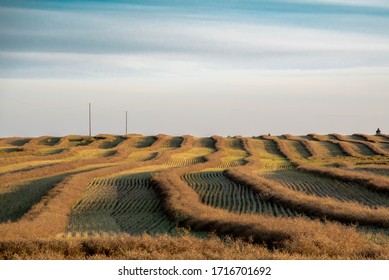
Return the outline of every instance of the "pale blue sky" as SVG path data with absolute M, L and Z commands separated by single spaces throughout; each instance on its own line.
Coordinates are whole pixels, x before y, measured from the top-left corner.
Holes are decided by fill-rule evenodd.
M 389 134 L 389 0 L 312 0 L 279 0 L 207 1 L 203 0 L 105 1 L 29 1 L 1 0 L 0 5 L 0 137 L 81 134 L 88 133 L 88 101 L 93 103 L 93 133 L 123 134 L 125 110 L 129 110 L 129 132 L 149 134 L 237 135 L 327 133 L 373 133 L 377 127 Z

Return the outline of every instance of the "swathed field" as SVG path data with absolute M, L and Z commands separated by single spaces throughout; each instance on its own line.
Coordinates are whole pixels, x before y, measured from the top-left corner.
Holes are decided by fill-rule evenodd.
M 287 134 L 282 136 L 230 137 L 206 137 L 128 134 L 123 136 L 103 134 L 91 138 L 82 136 L 24 138 L 18 137 L 0 139 L 0 259 L 389 259 L 389 135 L 340 134 L 295 136 Z

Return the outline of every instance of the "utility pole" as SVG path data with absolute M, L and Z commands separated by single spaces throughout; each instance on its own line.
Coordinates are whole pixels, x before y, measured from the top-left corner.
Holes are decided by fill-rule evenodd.
M 89 103 L 89 138 L 91 138 L 91 103 Z
M 125 120 L 126 126 L 125 133 L 127 136 L 127 128 L 128 122 L 128 118 L 127 109 L 126 111 L 126 122 Z

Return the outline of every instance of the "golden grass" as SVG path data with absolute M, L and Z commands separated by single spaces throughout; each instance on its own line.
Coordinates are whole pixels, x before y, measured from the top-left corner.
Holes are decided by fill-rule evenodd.
M 290 253 L 280 250 L 271 250 L 262 245 L 229 238 L 222 239 L 212 236 L 208 238 L 198 238 L 185 234 L 183 236 L 173 237 L 165 235 L 153 236 L 148 235 L 132 236 L 121 234 L 116 236 L 107 237 L 97 236 L 90 238 L 62 238 L 45 240 L 25 241 L 12 241 L 0 242 L 0 259 L 7 260 L 51 259 L 56 260 L 68 259 L 73 260 L 116 260 L 120 259 L 135 260 L 240 260 L 265 260 L 318 259 L 385 259 L 389 256 L 383 251 L 376 249 L 359 254 L 350 255 L 345 252 L 341 252 L 336 256 L 325 250 L 318 251 L 308 255 L 304 253 L 305 248 L 301 247 L 300 252 Z
M 122 258 L 145 259 L 151 258 L 172 259 L 227 259 L 242 258 L 242 254 L 248 258 L 302 259 L 306 258 L 325 259 L 333 258 L 372 259 L 389 258 L 387 239 L 358 232 L 356 228 L 329 221 L 334 220 L 346 223 L 357 223 L 388 228 L 388 207 L 370 207 L 354 202 L 341 202 L 335 199 L 324 198 L 291 190 L 274 181 L 261 177 L 258 172 L 292 168 L 340 180 L 351 181 L 387 195 L 389 178 L 361 172 L 356 166 L 363 167 L 367 164 L 388 163 L 386 155 L 367 157 L 364 152 L 368 149 L 377 154 L 361 137 L 351 137 L 340 140 L 333 135 L 323 136 L 296 137 L 291 135 L 253 139 L 241 137 L 225 138 L 214 136 L 210 138 L 195 138 L 190 136 L 174 137 L 165 135 L 149 136 L 134 135 L 116 136 L 103 134 L 86 141 L 85 137 L 72 136 L 60 138 L 46 137 L 31 139 L 1 139 L 1 145 L 8 148 L 19 147 L 24 150 L 0 155 L 0 185 L 3 190 L 11 190 L 19 184 L 55 176 L 65 176 L 61 182 L 57 183 L 17 221 L 0 224 L 2 259 L 10 258 L 109 259 Z M 223 241 L 216 237 L 201 239 L 192 236 L 168 237 L 133 236 L 104 233 L 92 237 L 86 232 L 76 232 L 77 238 L 63 238 L 53 239 L 53 236 L 62 236 L 66 232 L 73 207 L 81 201 L 89 184 L 94 180 L 135 176 L 143 172 L 153 172 L 152 187 L 158 192 L 166 213 L 181 226 L 189 227 L 192 231 L 213 232 L 221 236 L 230 235 L 239 240 L 228 239 Z M 187 173 L 211 170 L 226 170 L 226 174 L 243 188 L 252 189 L 261 195 L 261 199 L 268 200 L 312 216 L 320 217 L 321 221 L 300 217 L 275 217 L 259 214 L 239 214 L 202 204 L 198 194 L 182 179 Z M 370 139 L 369 143 L 381 149 L 385 143 L 384 137 Z M 339 152 L 329 150 L 334 146 L 355 157 L 332 157 Z M 49 155 L 60 149 L 64 149 L 61 153 Z M 344 164 L 344 168 L 329 167 Z M 99 170 L 87 170 L 93 167 Z
M 361 235 L 357 233 L 354 229 L 327 222 L 323 224 L 317 221 L 313 221 L 303 218 L 277 218 L 261 215 L 249 215 L 245 214 L 239 215 L 223 210 L 207 206 L 201 203 L 195 191 L 182 181 L 181 177 L 189 171 L 202 170 L 216 164 L 219 158 L 226 152 L 221 138 L 216 144 L 218 151 L 208 157 L 208 162 L 196 165 L 196 169 L 185 167 L 160 173 L 154 176 L 154 181 L 160 192 L 165 202 L 165 209 L 178 223 L 196 230 L 209 231 L 214 231 L 219 234 L 228 234 L 253 240 L 257 242 L 264 242 L 271 247 L 282 248 L 290 253 L 301 252 L 301 247 L 308 254 L 325 250 L 330 254 L 335 254 L 341 247 L 350 254 L 364 254 L 373 250 L 372 245 Z M 256 156 L 256 151 L 250 151 L 251 155 L 248 162 L 247 168 L 253 168 L 260 167 L 260 162 L 250 159 Z M 245 140 L 245 145 L 249 146 L 251 141 Z M 241 169 L 246 167 L 236 167 Z

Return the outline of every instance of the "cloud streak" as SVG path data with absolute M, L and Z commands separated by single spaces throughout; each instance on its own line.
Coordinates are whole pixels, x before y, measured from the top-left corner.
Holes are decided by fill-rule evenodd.
M 0 34 L 3 39 L 0 43 L 0 76 L 9 77 L 20 75 L 26 77 L 29 71 L 34 77 L 39 73 L 51 73 L 49 77 L 62 76 L 97 76 L 109 74 L 122 76 L 127 74 L 168 73 L 175 70 L 170 66 L 179 65 L 177 72 L 195 67 L 225 68 L 270 69 L 307 69 L 365 67 L 389 67 L 389 36 L 337 30 L 290 26 L 272 23 L 260 24 L 250 21 L 239 20 L 232 22 L 215 17 L 201 18 L 180 18 L 178 13 L 168 17 L 157 13 L 154 8 L 150 14 L 148 8 L 138 8 L 134 10 L 112 14 L 86 14 L 82 12 L 35 10 L 15 8 L 5 8 L 0 11 Z
M 207 135 L 212 134 L 305 133 L 312 132 L 365 132 L 381 120 L 389 118 L 386 106 L 389 102 L 387 91 L 389 87 L 389 8 L 384 1 L 333 0 L 233 1 L 153 1 L 83 1 L 5 1 L 0 2 L 0 132 L 5 136 L 27 133 L 31 135 L 81 133 L 84 126 L 78 122 L 86 109 L 80 104 L 92 101 L 101 113 L 97 122 L 101 124 L 99 132 L 121 133 L 120 126 L 115 124 L 118 111 L 130 108 L 136 121 L 133 128 L 135 132 L 153 134 L 158 133 Z M 46 120 L 48 116 L 58 116 L 63 132 L 56 126 L 55 117 Z M 24 124 L 18 121 L 23 117 L 31 122 Z M 37 131 L 34 121 L 45 130 Z M 18 103 L 23 105 L 19 112 Z

